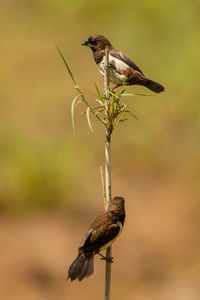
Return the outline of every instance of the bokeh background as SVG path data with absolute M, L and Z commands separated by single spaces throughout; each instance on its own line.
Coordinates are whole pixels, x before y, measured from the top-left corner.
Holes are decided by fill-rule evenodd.
M 112 0 L 108 1 L 76 0 L 72 1 L 56 0 L 0 0 L 0 33 L 1 38 L 0 57 L 0 212 L 0 298 L 4 300 L 40 300 L 103 299 L 104 287 L 104 263 L 97 257 L 95 261 L 95 275 L 81 282 L 65 282 L 66 271 L 76 254 L 76 250 L 90 223 L 103 207 L 103 203 L 99 168 L 104 162 L 104 129 L 92 118 L 94 133 L 90 134 L 86 119 L 79 116 L 85 107 L 81 104 L 76 108 L 75 117 L 76 133 L 73 137 L 70 112 L 71 103 L 76 94 L 72 82 L 56 49 L 55 44 L 61 49 L 89 102 L 93 104 L 94 98 L 86 90 L 95 92 L 94 83 L 103 89 L 103 79 L 97 70 L 90 50 L 80 43 L 91 34 L 100 33 L 109 38 L 116 47 L 120 48 L 134 60 L 147 76 L 163 84 L 166 89 L 165 93 L 148 97 L 123 98 L 128 108 L 138 116 L 138 120 L 130 120 L 121 124 L 113 134 L 112 149 L 112 194 L 126 197 L 127 218 L 123 234 L 113 247 L 115 262 L 112 266 L 112 299 L 163 300 L 200 300 L 200 234 L 199 230 L 200 222 L 199 186 L 200 180 L 200 139 L 199 96 L 200 2 L 196 0 L 191 1 L 179 0 L 160 1 L 156 0 L 126 1 Z M 127 93 L 150 93 L 142 87 L 128 87 Z

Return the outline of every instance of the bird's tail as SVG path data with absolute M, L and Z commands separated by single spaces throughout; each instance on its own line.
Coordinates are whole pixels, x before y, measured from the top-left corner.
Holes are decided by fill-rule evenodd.
M 94 270 L 94 256 L 95 255 L 91 254 L 80 253 L 73 262 L 69 268 L 68 272 L 68 276 L 67 279 L 70 278 L 71 280 L 72 281 L 76 279 L 77 278 L 80 282 L 84 277 L 88 277 L 93 274 Z
M 143 78 L 140 83 L 142 85 L 153 91 L 157 93 L 159 93 L 163 91 L 164 91 L 164 87 L 160 84 L 147 78 Z

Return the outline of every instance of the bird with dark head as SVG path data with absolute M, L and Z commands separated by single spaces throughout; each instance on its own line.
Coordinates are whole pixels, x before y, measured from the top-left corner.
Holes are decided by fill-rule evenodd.
M 112 83 L 116 84 L 115 88 L 124 85 L 141 85 L 157 93 L 164 91 L 164 87 L 160 84 L 145 77 L 143 73 L 131 59 L 120 50 L 114 48 L 107 38 L 101 35 L 96 34 L 91 36 L 86 40 L 81 45 L 90 47 L 93 52 L 93 56 L 101 74 L 104 75 L 105 69 L 105 53 L 106 47 L 108 48 L 109 58 L 109 79 Z
M 78 249 L 78 255 L 69 268 L 67 280 L 69 277 L 72 281 L 76 279 L 80 281 L 84 278 L 89 276 L 93 274 L 94 270 L 94 258 L 95 254 L 99 254 L 101 256 L 106 259 L 103 255 L 99 253 L 101 251 L 107 248 L 114 242 L 121 232 L 123 228 L 125 218 L 124 197 L 114 197 L 111 201 L 107 209 L 100 214 L 94 221 L 91 225 L 88 231 L 85 235 L 81 244 Z

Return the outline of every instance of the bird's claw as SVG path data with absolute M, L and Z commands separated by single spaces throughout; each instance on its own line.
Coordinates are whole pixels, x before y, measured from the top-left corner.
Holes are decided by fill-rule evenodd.
M 115 88 L 112 89 L 113 93 L 116 89 L 117 88 L 121 86 L 121 84 L 119 84 L 113 87 Z
M 108 262 L 113 263 L 113 257 L 107 257 L 98 252 L 97 254 L 100 256 L 101 256 L 101 260 L 106 260 Z
M 113 263 L 113 257 L 108 257 L 110 258 L 105 257 L 101 257 L 101 260 L 106 260 L 106 262 Z

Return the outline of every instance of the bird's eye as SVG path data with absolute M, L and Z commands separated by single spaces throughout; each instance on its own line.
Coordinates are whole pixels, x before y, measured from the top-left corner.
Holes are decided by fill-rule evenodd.
M 93 45 L 97 44 L 96 43 L 96 41 L 94 40 L 90 40 L 90 43 Z

